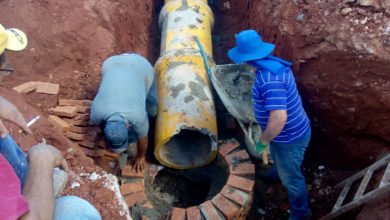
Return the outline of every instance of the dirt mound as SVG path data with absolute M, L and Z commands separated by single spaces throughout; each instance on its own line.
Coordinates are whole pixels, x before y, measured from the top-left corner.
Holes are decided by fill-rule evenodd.
M 234 45 L 234 34 L 244 29 L 250 28 L 258 30 L 266 41 L 274 42 L 277 46 L 275 54 L 294 62 L 297 81 L 314 129 L 312 146 L 316 146 L 316 149 L 311 149 L 317 156 L 318 161 L 335 167 L 354 168 L 361 168 L 372 162 L 390 150 L 390 124 L 388 123 L 390 106 L 390 77 L 388 73 L 390 69 L 390 21 L 389 4 L 384 1 L 297 1 L 283 0 L 261 1 L 243 1 L 234 0 L 228 1 L 224 0 L 230 4 L 220 5 L 223 10 L 217 11 L 216 28 L 219 36 L 214 39 L 215 57 L 218 63 L 225 63 L 230 62 L 226 55 L 227 49 Z M 330 155 L 325 157 L 320 155 Z

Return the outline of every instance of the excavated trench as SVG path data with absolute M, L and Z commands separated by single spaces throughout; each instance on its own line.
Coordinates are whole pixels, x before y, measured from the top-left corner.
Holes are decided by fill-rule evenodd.
M 390 116 L 389 56 L 390 52 L 388 39 L 390 22 L 387 5 L 374 5 L 362 6 L 355 2 L 328 4 L 322 1 L 314 2 L 282 0 L 263 1 L 239 0 L 217 0 L 209 2 L 215 15 L 213 38 L 213 57 L 217 64 L 230 63 L 226 55 L 227 50 L 234 45 L 234 34 L 243 29 L 252 28 L 258 30 L 264 40 L 277 44 L 276 55 L 294 62 L 294 70 L 303 101 L 311 119 L 313 130 L 313 137 L 303 168 L 308 179 L 309 191 L 314 217 L 320 217 L 328 212 L 332 202 L 330 194 L 319 193 L 320 189 L 327 189 L 346 177 L 345 170 L 362 168 L 390 151 L 390 124 L 386 122 Z M 124 1 L 33 1 L 28 2 L 16 1 L 3 1 L 0 10 L 3 24 L 9 27 L 18 27 L 26 32 L 30 39 L 28 49 L 22 52 L 8 54 L 16 74 L 3 80 L 0 86 L 10 89 L 20 83 L 38 79 L 61 84 L 58 97 L 33 93 L 22 95 L 25 101 L 44 115 L 48 115 L 48 108 L 57 106 L 58 98 L 83 99 L 93 99 L 100 81 L 100 66 L 103 60 L 110 55 L 130 51 L 138 52 L 154 63 L 159 55 L 160 32 L 157 18 L 163 2 L 150 0 Z M 199 204 L 211 198 L 220 191 L 227 179 L 223 167 L 214 164 L 191 171 L 178 171 L 167 169 L 160 171 L 152 182 L 146 181 L 148 190 L 147 195 L 160 213 L 168 214 L 173 206 L 185 208 Z M 255 219 L 266 210 L 266 219 L 280 219 L 288 215 L 287 199 L 281 187 L 256 182 L 254 205 L 247 219 Z M 104 190 L 93 192 L 98 183 L 92 183 L 74 191 L 67 186 L 67 194 L 78 195 L 93 203 L 106 219 L 120 219 L 117 208 L 109 205 L 113 198 L 112 193 Z M 17 135 L 17 142 L 26 148 L 44 138 L 64 151 L 71 145 L 63 138 L 62 134 L 53 132 L 46 125 L 33 128 L 36 138 Z M 216 103 L 219 139 L 234 138 L 243 143 L 242 134 L 237 125 L 217 98 Z M 72 168 L 78 172 L 95 171 L 87 158 L 78 156 L 67 158 Z M 364 219 L 374 213 L 365 209 L 357 219 Z M 331 168 L 324 174 L 317 171 L 318 164 Z M 1 90 L 2 94 L 21 103 L 20 98 Z M 348 14 L 340 14 L 342 8 L 352 8 Z M 28 21 L 21 18 L 20 11 L 24 12 L 23 17 L 29 17 Z M 152 194 L 164 195 L 155 199 Z M 359 208 L 354 215 L 347 217 L 355 218 Z M 151 153 L 148 159 L 154 161 Z M 60 141 L 55 136 L 61 136 Z

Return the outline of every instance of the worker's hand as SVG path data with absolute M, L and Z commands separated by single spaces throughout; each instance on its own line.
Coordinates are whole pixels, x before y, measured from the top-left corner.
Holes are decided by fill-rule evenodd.
M 138 155 L 135 159 L 133 166 L 133 171 L 134 169 L 137 173 L 140 172 L 142 173 L 145 168 L 145 157 L 143 156 L 138 157 Z
M 262 143 L 261 139 L 260 141 L 256 143 L 256 153 L 260 153 L 264 151 L 268 146 L 270 144 L 266 143 Z
M 41 143 L 34 146 L 30 149 L 28 154 L 30 162 L 31 163 L 38 162 L 47 163 L 47 165 L 53 167 L 51 168 L 60 167 L 66 171 L 69 171 L 68 166 L 65 159 L 64 159 L 63 155 L 59 150 L 52 146 L 47 144 L 46 144 Z
M 0 120 L 2 119 L 6 119 L 16 124 L 22 128 L 26 133 L 31 134 L 33 134 L 32 133 L 25 120 L 23 116 L 17 108 L 17 107 L 4 98 L 0 96 L 0 107 L 1 105 L 0 112 Z M 5 138 L 5 137 L 8 133 L 8 131 L 4 125 L 2 121 L 0 123 L 0 132 L 1 138 Z

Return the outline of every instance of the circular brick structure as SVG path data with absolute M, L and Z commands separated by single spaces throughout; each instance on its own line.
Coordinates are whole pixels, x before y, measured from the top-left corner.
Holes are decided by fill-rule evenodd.
M 122 180 L 121 191 L 130 209 L 132 215 L 135 220 L 157 219 L 162 217 L 174 220 L 197 220 L 208 219 L 212 220 L 235 219 L 246 219 L 246 216 L 252 204 L 255 173 L 255 167 L 245 149 L 235 140 L 224 141 L 219 143 L 219 155 L 217 163 L 226 170 L 227 180 L 221 188 L 222 190 L 210 199 L 198 205 L 186 208 L 173 207 L 168 213 L 160 213 L 153 206 L 153 202 L 148 200 L 148 192 L 145 192 L 145 182 L 149 184 L 153 184 L 155 178 L 162 167 L 152 164 L 148 164 L 144 174 L 140 175 L 131 171 L 131 166 L 126 166 L 122 171 Z

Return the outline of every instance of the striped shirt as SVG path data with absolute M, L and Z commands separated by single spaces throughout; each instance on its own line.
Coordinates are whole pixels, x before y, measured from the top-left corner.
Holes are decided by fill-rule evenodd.
M 310 122 L 304 109 L 303 108 L 301 98 L 298 92 L 294 76 L 290 68 L 282 74 L 274 74 L 267 70 L 261 69 L 257 69 L 257 73 L 256 80 L 253 87 L 253 107 L 256 119 L 263 130 L 265 129 L 268 122 L 270 111 L 277 110 L 287 110 L 287 120 L 283 129 L 279 135 L 272 140 L 272 142 L 286 144 L 295 142 L 304 136 L 310 126 Z

